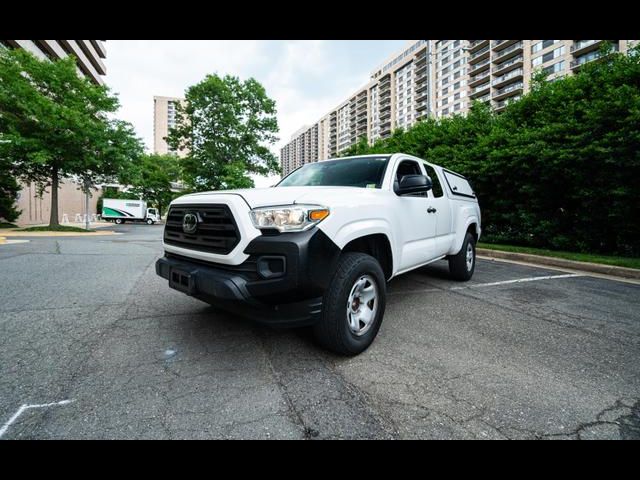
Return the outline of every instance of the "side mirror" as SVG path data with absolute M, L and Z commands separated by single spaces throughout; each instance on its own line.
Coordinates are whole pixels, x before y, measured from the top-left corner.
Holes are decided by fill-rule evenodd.
M 428 176 L 424 175 L 413 174 L 411 175 L 406 175 L 402 177 L 399 183 L 397 181 L 394 185 L 394 190 L 397 195 L 403 195 L 422 192 L 426 192 L 432 188 L 432 180 Z

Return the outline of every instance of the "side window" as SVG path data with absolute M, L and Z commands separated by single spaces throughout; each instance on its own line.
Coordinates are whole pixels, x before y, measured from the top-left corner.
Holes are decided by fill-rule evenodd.
M 403 160 L 399 165 L 396 172 L 396 181 L 400 182 L 403 176 L 407 175 L 422 174 L 419 166 L 417 162 L 408 160 Z
M 466 178 L 460 175 L 453 172 L 448 171 L 444 171 L 445 179 L 451 191 L 454 195 L 458 195 L 466 197 L 475 198 L 475 194 L 469 183 Z
M 432 192 L 435 198 L 442 197 L 443 195 L 443 191 L 437 174 L 434 168 L 424 162 L 423 165 L 427 174 L 431 179 L 433 184 L 432 188 Z

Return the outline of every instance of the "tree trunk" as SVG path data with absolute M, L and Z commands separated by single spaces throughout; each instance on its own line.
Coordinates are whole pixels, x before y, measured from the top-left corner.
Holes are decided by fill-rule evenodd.
M 58 213 L 58 197 L 59 179 L 58 168 L 54 167 L 52 171 L 51 186 L 51 210 L 49 227 L 54 227 L 59 226 Z

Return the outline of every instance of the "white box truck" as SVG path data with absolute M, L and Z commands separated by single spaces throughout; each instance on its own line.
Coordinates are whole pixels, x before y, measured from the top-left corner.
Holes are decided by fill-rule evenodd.
M 142 200 L 120 199 L 108 199 L 103 199 L 102 216 L 103 220 L 113 221 L 117 224 L 122 224 L 129 221 L 145 222 L 150 225 L 160 220 L 159 216 L 155 208 L 147 208 L 146 202 Z

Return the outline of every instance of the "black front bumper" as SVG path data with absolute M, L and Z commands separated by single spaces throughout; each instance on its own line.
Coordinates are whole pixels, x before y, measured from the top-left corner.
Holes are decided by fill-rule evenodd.
M 306 232 L 271 235 L 262 235 L 250 242 L 244 252 L 250 256 L 242 265 L 228 266 L 204 262 L 168 253 L 156 262 L 156 273 L 169 281 L 169 286 L 213 305 L 270 325 L 279 326 L 296 326 L 311 325 L 319 319 L 322 307 L 322 294 L 327 287 L 337 264 L 340 250 L 321 230 L 315 228 Z

